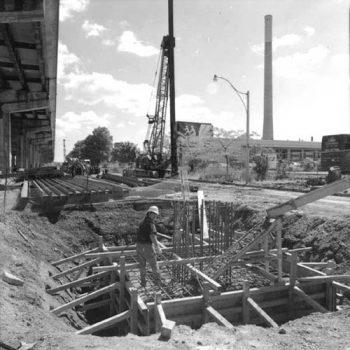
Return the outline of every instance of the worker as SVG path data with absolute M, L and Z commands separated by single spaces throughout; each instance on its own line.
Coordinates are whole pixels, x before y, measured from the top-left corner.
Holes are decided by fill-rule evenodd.
M 154 281 L 158 284 L 160 283 L 160 274 L 156 256 L 157 253 L 160 254 L 161 250 L 159 243 L 156 238 L 157 232 L 155 224 L 155 219 L 159 214 L 159 210 L 157 206 L 151 206 L 147 211 L 145 217 L 141 223 L 140 222 L 138 233 L 137 232 L 136 245 L 137 257 L 139 262 L 140 268 L 141 286 L 144 287 L 146 286 L 146 262 L 148 262 L 151 267 L 153 274 Z

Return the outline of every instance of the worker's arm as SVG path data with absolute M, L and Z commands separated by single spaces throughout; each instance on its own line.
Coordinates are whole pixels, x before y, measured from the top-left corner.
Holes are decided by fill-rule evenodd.
M 150 237 L 151 240 L 155 249 L 156 253 L 160 254 L 162 251 L 161 252 L 161 247 L 159 246 L 159 242 L 158 242 L 155 234 L 151 234 Z
M 152 223 L 151 226 L 151 231 L 150 238 L 155 249 L 156 253 L 160 254 L 161 252 L 161 248 L 157 239 L 157 231 L 156 227 L 154 223 Z

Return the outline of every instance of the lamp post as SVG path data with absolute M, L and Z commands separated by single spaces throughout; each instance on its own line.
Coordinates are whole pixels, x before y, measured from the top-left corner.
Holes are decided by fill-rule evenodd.
M 245 164 L 246 174 L 245 179 L 247 185 L 249 182 L 249 121 L 250 117 L 249 113 L 249 106 L 250 104 L 249 99 L 249 95 L 250 95 L 249 91 L 245 92 L 240 91 L 227 79 L 223 77 L 218 76 L 215 74 L 213 78 L 215 82 L 219 79 L 221 79 L 227 82 L 235 92 L 240 99 L 246 111 L 246 151 Z M 244 95 L 246 99 L 246 101 L 243 100 L 242 95 Z

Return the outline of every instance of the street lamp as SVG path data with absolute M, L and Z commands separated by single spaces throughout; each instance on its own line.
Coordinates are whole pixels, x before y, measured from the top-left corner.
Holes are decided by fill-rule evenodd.
M 223 77 L 218 76 L 215 74 L 213 78 L 215 82 L 219 79 L 221 79 L 227 82 L 235 92 L 240 99 L 246 111 L 246 156 L 245 160 L 246 178 L 246 184 L 250 183 L 249 182 L 249 117 L 250 119 L 249 112 L 249 91 L 245 92 L 240 91 L 237 89 L 235 87 L 229 80 Z M 246 99 L 246 101 L 243 100 L 242 95 L 244 95 Z

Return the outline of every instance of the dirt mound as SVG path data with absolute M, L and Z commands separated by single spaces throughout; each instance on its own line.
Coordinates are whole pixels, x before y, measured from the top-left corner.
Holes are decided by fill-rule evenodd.
M 91 336 L 75 336 L 75 330 L 85 326 L 86 320 L 82 314 L 74 312 L 65 312 L 59 317 L 52 314 L 49 310 L 72 299 L 75 295 L 50 296 L 45 290 L 47 285 L 54 286 L 55 283 L 50 276 L 59 272 L 49 263 L 54 261 L 88 249 L 97 244 L 97 236 L 102 235 L 109 244 L 123 244 L 132 239 L 139 222 L 143 217 L 148 205 L 130 204 L 122 206 L 116 202 L 86 208 L 74 208 L 55 213 L 50 216 L 29 211 L 21 212 L 8 212 L 5 217 L 0 217 L 0 270 L 6 270 L 22 279 L 25 283 L 22 287 L 9 284 L 0 279 L 0 340 L 18 349 L 21 340 L 27 343 L 36 342 L 34 350 L 61 349 L 116 349 L 257 349 L 346 349 L 350 343 L 350 309 L 334 313 L 323 315 L 317 313 L 289 323 L 283 326 L 287 334 L 279 334 L 277 330 L 251 326 L 237 326 L 233 332 L 213 324 L 205 324 L 198 332 L 184 326 L 177 326 L 173 337 L 168 343 L 157 341 L 159 334 L 141 338 L 133 335 L 119 338 L 102 338 Z M 291 248 L 303 246 L 312 246 L 312 251 L 304 258 L 314 261 L 333 259 L 340 264 L 338 268 L 349 274 L 350 242 L 350 218 L 331 218 L 309 217 L 300 213 L 294 213 L 284 218 L 282 228 L 284 245 Z M 250 206 L 244 205 L 236 208 L 237 229 L 252 228 L 258 224 L 263 214 Z M 164 228 L 171 231 L 172 208 L 165 204 L 161 211 Z

